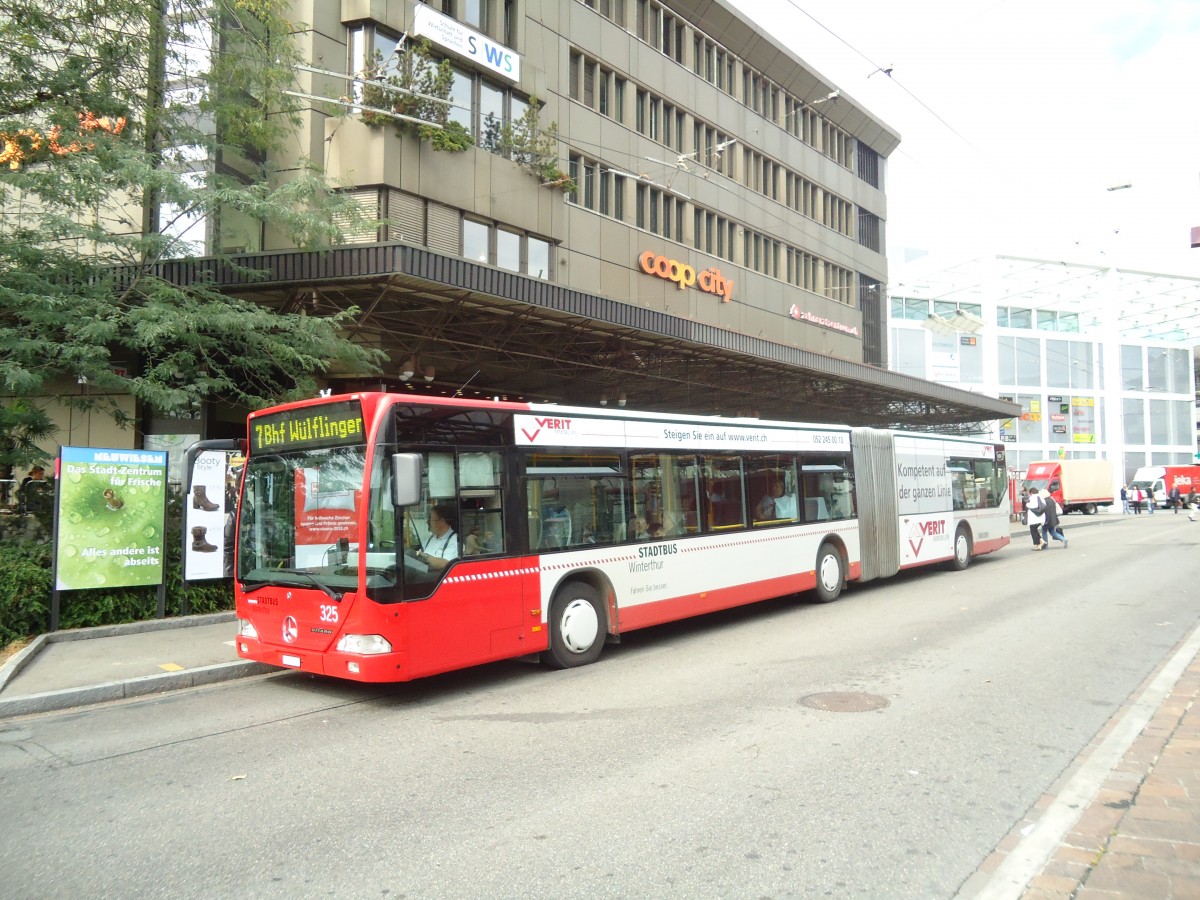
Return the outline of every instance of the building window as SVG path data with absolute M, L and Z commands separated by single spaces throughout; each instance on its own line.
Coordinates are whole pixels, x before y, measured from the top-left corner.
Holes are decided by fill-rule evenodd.
M 577 186 L 577 190 L 567 196 L 568 202 L 608 215 L 618 219 L 623 219 L 623 206 L 622 193 L 625 188 L 625 178 L 617 174 L 603 164 L 579 154 L 570 154 L 568 158 L 568 174 Z
M 489 262 L 489 227 L 485 224 L 468 219 L 464 219 L 463 226 L 463 257 L 469 260 L 485 264 Z
M 449 120 L 460 124 L 469 133 L 474 134 L 473 113 L 473 88 L 474 80 L 471 74 L 455 67 L 452 71 L 452 80 L 448 99 L 451 104 L 448 111 Z
M 473 72 L 453 67 L 449 100 L 451 104 L 448 114 L 449 119 L 462 125 L 472 136 L 480 148 L 492 152 L 498 152 L 503 149 L 501 139 L 504 127 L 520 120 L 529 107 L 528 100 L 506 88 L 490 82 Z
M 858 240 L 859 244 L 878 253 L 882 252 L 882 219 L 860 208 L 858 212 Z
M 550 280 L 550 243 L 530 236 L 527 240 L 527 272 L 530 276 L 544 280 Z
M 1122 345 L 1121 350 L 1122 386 L 1124 390 L 1142 391 L 1146 390 L 1144 372 L 1143 350 L 1140 346 Z
M 551 244 L 543 239 L 475 220 L 463 218 L 463 257 L 474 262 L 489 264 L 515 272 L 519 272 L 544 280 L 550 280 L 551 260 Z
M 892 340 L 895 371 L 925 380 L 927 374 L 925 358 L 926 348 L 925 331 L 921 329 L 899 328 L 893 329 Z
M 479 86 L 479 93 L 477 142 L 480 148 L 493 152 L 500 149 L 502 129 L 506 121 L 505 112 L 506 91 L 481 79 Z
M 860 141 L 857 144 L 857 173 L 858 177 L 872 186 L 877 188 L 881 187 L 880 173 L 881 165 L 880 156 Z
M 488 32 L 490 0 L 459 0 L 461 11 L 461 21 L 481 32 Z
M 496 266 L 517 272 L 521 270 L 520 252 L 521 248 L 521 235 L 502 229 L 496 229 Z
M 399 44 L 400 36 L 372 23 L 367 23 L 350 28 L 348 32 L 349 72 L 353 77 L 351 84 L 351 92 L 355 101 L 361 101 L 363 88 L 362 79 L 368 77 L 381 79 L 399 72 L 399 60 L 396 51 Z
M 612 21 L 620 27 L 625 28 L 625 0 L 581 0 L 584 5 Z

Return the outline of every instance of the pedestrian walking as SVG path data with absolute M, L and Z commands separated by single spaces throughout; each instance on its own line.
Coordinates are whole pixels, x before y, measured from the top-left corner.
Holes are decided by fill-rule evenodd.
M 1143 490 L 1143 494 L 1146 500 L 1147 512 L 1152 515 L 1156 509 L 1156 501 L 1153 486 L 1148 489 Z
M 1068 549 L 1069 543 L 1061 529 L 1059 521 L 1059 516 L 1062 512 L 1061 508 L 1053 496 L 1044 489 L 1041 493 L 1044 509 L 1044 522 L 1042 526 L 1042 547 L 1048 546 L 1050 538 L 1063 543 L 1063 549 Z
M 1131 514 L 1129 494 L 1128 486 L 1123 484 L 1120 490 L 1120 498 L 1122 505 L 1122 513 L 1126 515 Z
M 1041 536 L 1041 527 L 1045 521 L 1045 504 L 1038 492 L 1034 490 L 1029 493 L 1024 505 L 1027 522 L 1033 544 L 1033 550 L 1041 550 L 1046 546 Z
M 1178 485 L 1173 485 L 1168 494 L 1169 504 L 1173 510 L 1174 514 L 1178 514 L 1179 508 L 1181 504 L 1181 492 Z
M 1189 490 L 1189 493 L 1187 497 L 1187 504 L 1189 511 L 1189 521 L 1195 522 L 1196 518 L 1196 508 L 1197 496 L 1194 488 Z
M 1130 494 L 1129 498 L 1135 514 L 1141 515 L 1141 502 L 1142 494 L 1141 489 L 1135 486 L 1130 489 Z

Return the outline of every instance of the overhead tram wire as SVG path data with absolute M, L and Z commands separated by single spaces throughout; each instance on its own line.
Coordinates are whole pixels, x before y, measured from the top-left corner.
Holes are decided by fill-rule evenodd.
M 880 65 L 800 6 L 796 0 L 786 0 L 787 3 L 872 66 L 871 75 L 882 72 L 906 94 L 948 130 L 983 158 L 988 159 L 987 155 L 977 147 L 920 98 L 906 87 L 892 74 L 895 67 L 891 65 L 885 66 Z

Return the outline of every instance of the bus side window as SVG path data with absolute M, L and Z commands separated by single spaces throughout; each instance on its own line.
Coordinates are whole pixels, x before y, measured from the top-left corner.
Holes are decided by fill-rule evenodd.
M 703 475 L 703 485 L 706 510 L 706 531 L 717 531 L 746 527 L 743 463 L 741 457 L 732 456 L 726 457 L 713 456 L 704 458 Z
M 855 515 L 856 505 L 852 472 L 849 467 L 849 459 L 844 457 L 830 457 L 806 456 L 801 463 L 801 483 L 804 500 L 804 521 L 819 521 L 848 518 Z
M 628 483 L 623 477 L 620 458 L 613 453 L 545 454 L 531 455 L 525 469 L 525 487 L 530 550 L 549 550 L 609 543 L 619 539 L 616 526 L 624 521 Z
M 503 552 L 506 545 L 503 528 L 500 474 L 501 464 L 500 454 L 493 452 L 462 452 L 458 458 L 460 521 L 464 556 L 490 554 Z
M 748 473 L 747 481 L 749 488 L 748 498 L 752 506 L 752 519 L 755 526 L 778 524 L 795 521 L 798 516 L 795 487 L 795 462 L 791 457 L 772 454 L 748 456 L 748 466 L 752 468 Z

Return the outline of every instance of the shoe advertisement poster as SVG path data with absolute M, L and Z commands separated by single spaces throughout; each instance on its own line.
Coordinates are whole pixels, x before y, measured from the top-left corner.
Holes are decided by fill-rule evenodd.
M 237 476 L 242 459 L 224 451 L 205 451 L 197 454 L 192 472 L 190 492 L 184 498 L 184 579 L 188 581 L 219 579 L 233 576 L 233 530 L 235 515 Z
M 106 587 L 161 585 L 164 575 L 164 543 L 168 453 L 157 451 L 67 447 L 61 448 L 57 520 L 56 586 L 59 591 Z

